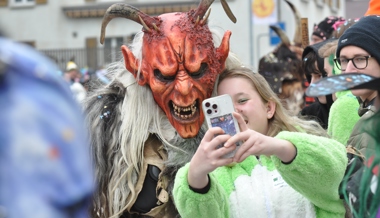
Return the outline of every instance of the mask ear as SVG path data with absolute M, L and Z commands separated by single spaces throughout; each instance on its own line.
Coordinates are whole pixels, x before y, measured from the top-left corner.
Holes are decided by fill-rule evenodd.
M 222 68 L 221 70 L 225 68 L 225 62 L 228 56 L 229 52 L 229 42 L 231 34 L 231 31 L 226 31 L 223 37 L 221 44 L 216 50 L 217 55 L 220 63 L 222 64 Z
M 136 79 L 137 80 L 139 85 L 145 85 L 146 81 L 144 78 L 143 73 L 144 72 L 140 72 L 140 75 L 138 79 L 137 76 L 138 68 L 139 68 L 137 60 L 133 54 L 127 46 L 123 45 L 122 44 L 121 49 L 124 59 L 125 66 L 128 71 L 133 74 L 133 75 Z

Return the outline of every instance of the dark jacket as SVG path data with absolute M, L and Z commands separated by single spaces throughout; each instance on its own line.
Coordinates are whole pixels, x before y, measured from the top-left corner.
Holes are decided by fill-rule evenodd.
M 309 71 L 318 70 L 321 74 L 322 77 L 326 77 L 327 73 L 324 69 L 324 59 L 319 56 L 318 52 L 321 47 L 334 39 L 329 39 L 331 40 L 327 40 L 311 45 L 307 46 L 304 50 L 302 55 L 303 65 L 304 70 L 310 72 L 305 72 L 306 77 L 309 83 L 311 82 L 311 74 L 314 73 Z M 317 120 L 324 129 L 328 129 L 328 120 L 330 108 L 333 102 L 332 95 L 326 95 L 327 104 L 321 104 L 316 97 L 315 102 L 305 107 L 301 110 L 300 115 L 308 119 Z M 312 53 L 316 55 L 316 59 L 311 58 L 307 58 L 309 53 Z M 317 65 L 317 69 L 311 69 L 310 66 L 314 65 L 316 60 Z
M 317 98 L 316 98 L 315 102 L 310 105 L 303 108 L 300 113 L 301 116 L 307 118 L 305 119 L 309 119 L 317 121 L 324 129 L 327 129 L 328 127 L 328 120 L 330 108 L 332 104 L 332 98 L 330 94 L 330 96 L 331 100 L 327 100 L 327 104 L 322 104 L 319 102 Z M 327 96 L 326 96 L 327 98 L 329 97 Z
M 376 111 L 376 109 L 374 105 L 374 98 L 372 101 L 368 103 L 365 107 L 363 102 L 360 103 L 359 116 L 362 116 L 359 120 L 355 125 L 349 139 L 346 145 L 350 145 L 354 147 L 367 157 L 375 153 L 375 145 L 373 137 L 372 137 L 365 132 L 364 133 L 362 128 L 366 126 L 362 123 L 366 123 L 366 120 L 372 116 Z

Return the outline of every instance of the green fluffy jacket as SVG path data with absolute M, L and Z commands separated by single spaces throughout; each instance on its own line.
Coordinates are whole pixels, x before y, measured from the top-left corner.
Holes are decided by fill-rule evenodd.
M 328 134 L 334 139 L 340 142 L 345 145 L 346 145 L 352 131 L 355 125 L 359 119 L 358 111 L 359 107 L 359 103 L 356 97 L 349 91 L 345 91 L 337 93 L 337 99 L 332 105 L 330 109 L 329 117 L 328 122 Z
M 256 157 L 250 156 L 242 162 L 231 166 L 220 167 L 210 174 L 210 190 L 205 194 L 196 193 L 191 190 L 187 181 L 188 164 L 179 170 L 176 176 L 173 192 L 175 204 L 182 218 L 199 218 L 203 217 L 224 218 L 232 217 L 241 218 L 256 217 L 260 218 L 269 217 L 283 218 L 290 217 L 343 218 L 345 213 L 343 201 L 339 199 L 338 188 L 345 172 L 347 160 L 345 146 L 335 140 L 298 132 L 289 132 L 283 131 L 275 137 L 293 142 L 297 149 L 297 157 L 289 164 L 283 164 L 281 160 L 274 156 L 269 157 L 265 156 Z

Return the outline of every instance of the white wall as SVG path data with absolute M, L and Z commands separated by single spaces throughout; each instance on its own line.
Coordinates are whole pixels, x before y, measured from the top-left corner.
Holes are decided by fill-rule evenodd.
M 76 19 L 67 17 L 62 10 L 63 6 L 85 5 L 84 0 L 48 0 L 48 5 L 37 5 L 31 8 L 20 8 L 0 7 L 0 27 L 5 30 L 8 36 L 18 41 L 35 41 L 37 49 L 85 48 L 85 39 L 89 37 L 95 37 L 99 38 L 100 34 L 101 18 L 84 18 Z M 217 25 L 226 30 L 232 30 L 231 43 L 231 50 L 237 54 L 246 65 L 250 65 L 256 68 L 260 57 L 275 48 L 269 45 L 269 27 L 266 25 L 259 25 L 251 26 L 251 0 L 230 0 L 228 2 L 237 19 L 237 24 L 232 23 L 226 15 L 219 1 L 215 1 L 211 6 L 212 10 L 209 20 L 211 25 Z M 314 23 L 317 23 L 329 15 L 335 15 L 344 16 L 344 1 L 341 1 L 341 8 L 335 13 L 330 10 L 326 4 L 323 8 L 318 8 L 313 0 L 306 1 L 308 0 L 290 0 L 300 11 L 302 17 L 308 17 L 309 21 L 309 32 L 310 34 Z M 111 21 L 107 26 L 106 33 L 108 37 L 124 36 L 141 30 L 141 26 L 135 22 L 125 19 L 119 18 Z M 286 32 L 292 40 L 294 33 L 294 18 L 288 5 L 283 0 L 279 0 L 279 7 L 280 21 L 284 21 L 286 25 Z M 135 0 L 130 2 L 156 2 L 156 0 Z M 115 2 L 110 0 L 99 0 L 96 2 Z M 176 0 L 166 0 L 166 2 L 172 1 Z

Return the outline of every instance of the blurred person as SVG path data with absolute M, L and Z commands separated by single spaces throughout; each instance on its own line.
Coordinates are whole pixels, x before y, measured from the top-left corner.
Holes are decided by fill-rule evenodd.
M 80 83 L 82 76 L 76 63 L 72 61 L 69 61 L 66 66 L 66 70 L 64 74 L 64 79 L 70 84 L 70 88 L 72 92 L 75 99 L 76 99 L 78 103 L 80 103 L 85 99 L 87 92 L 83 85 Z
M 315 44 L 307 46 L 304 50 L 302 55 L 303 61 L 303 67 L 308 83 L 310 84 L 314 83 L 324 77 L 327 77 L 327 73 L 324 66 L 324 59 L 319 56 L 318 51 L 321 47 L 331 40 L 326 40 Z M 305 107 L 301 110 L 300 115 L 308 119 L 313 119 L 320 123 L 320 124 L 324 129 L 328 129 L 328 121 L 330 108 L 333 102 L 332 95 L 328 95 L 324 96 L 318 96 L 313 103 Z
M 87 218 L 93 190 L 93 174 L 84 124 L 84 119 L 67 86 L 57 72 L 58 68 L 46 58 L 28 46 L 19 44 L 0 36 L 0 104 L 1 108 L 0 120 L 1 124 L 0 139 L 0 217 L 13 218 L 27 217 L 46 218 Z
M 317 44 L 315 43 L 321 42 L 328 39 L 332 37 L 332 35 L 333 31 L 337 29 L 341 24 L 345 22 L 345 20 L 343 17 L 333 16 L 328 16 L 318 24 L 314 24 L 310 45 Z

